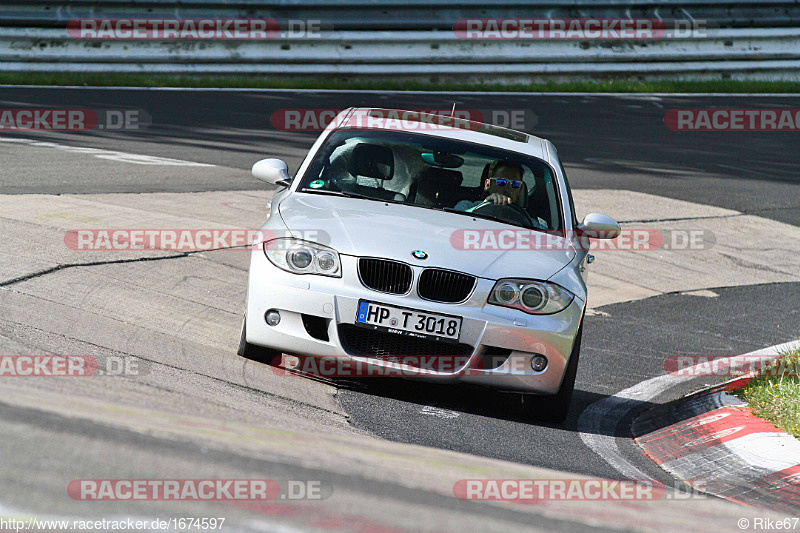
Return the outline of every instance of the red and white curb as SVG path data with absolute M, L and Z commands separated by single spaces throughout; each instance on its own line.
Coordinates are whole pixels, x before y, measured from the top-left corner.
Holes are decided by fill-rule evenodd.
M 629 421 L 630 417 L 658 398 L 670 394 L 670 389 L 687 383 L 704 370 L 703 365 L 682 369 L 686 374 L 679 376 L 665 374 L 653 377 L 595 402 L 587 407 L 579 416 L 577 427 L 581 439 L 587 447 L 608 463 L 623 476 L 628 479 L 648 479 L 653 477 L 641 469 L 640 461 L 632 459 L 627 451 L 620 449 L 620 441 L 627 440 L 631 426 Z M 722 405 L 707 408 L 701 407 L 705 401 L 715 400 L 697 400 L 696 408 L 700 410 L 686 414 L 676 414 L 674 418 L 662 422 L 660 427 L 654 426 L 655 420 L 651 419 L 651 426 L 644 425 L 644 420 L 640 421 L 640 431 L 654 431 L 670 424 L 696 416 Z M 755 355 L 773 358 L 783 351 L 795 348 L 800 344 L 798 340 L 751 352 L 743 357 L 751 357 Z M 743 482 L 745 486 L 734 485 L 738 499 L 730 492 L 725 492 L 726 498 L 742 502 L 747 491 L 754 487 Z M 692 403 L 688 403 L 683 406 L 691 410 Z M 712 392 L 720 392 L 717 386 Z M 742 356 L 733 356 L 731 362 L 737 358 Z M 686 479 L 691 479 L 694 474 L 690 474 Z M 794 507 L 795 515 L 799 507 Z M 718 396 L 718 402 L 724 401 Z
M 635 419 L 631 428 L 635 439 L 646 455 L 668 472 L 698 490 L 737 502 L 795 514 L 800 510 L 800 441 L 766 421 L 755 416 L 746 404 L 718 387 L 652 408 Z M 745 378 L 727 384 L 723 389 L 741 385 Z

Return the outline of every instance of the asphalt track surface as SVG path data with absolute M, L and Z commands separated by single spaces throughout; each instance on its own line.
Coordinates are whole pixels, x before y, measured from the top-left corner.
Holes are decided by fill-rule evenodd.
M 91 160 L 58 173 L 62 151 L 54 150 L 35 160 L 18 159 L 19 154 L 0 142 L 0 191 L 4 194 L 129 193 L 251 190 L 263 187 L 245 172 L 261 157 L 282 157 L 295 170 L 319 132 L 290 132 L 273 129 L 269 119 L 278 109 L 339 109 L 350 106 L 449 109 L 455 100 L 459 109 L 533 110 L 528 130 L 553 141 L 565 162 L 573 189 L 625 189 L 726 208 L 800 226 L 800 160 L 796 132 L 673 133 L 662 124 L 669 108 L 798 108 L 798 98 L 758 96 L 494 95 L 327 93 L 280 91 L 216 91 L 14 88 L 0 88 L 0 108 L 146 109 L 153 123 L 139 131 L 35 132 L 2 133 L 7 136 L 217 165 L 219 172 L 196 173 L 193 166 L 159 167 L 155 170 L 124 169 Z M 797 339 L 800 329 L 800 282 L 715 289 L 717 298 L 673 294 L 602 307 L 601 315 L 587 316 L 572 412 L 565 425 L 536 424 L 519 418 L 505 396 L 468 388 L 435 386 L 404 381 L 341 381 L 337 398 L 355 428 L 394 441 L 429 446 L 593 476 L 620 478 L 620 473 L 582 442 L 578 422 L 581 411 L 596 401 L 664 372 L 664 358 L 676 354 L 734 355 Z M 78 420 L 54 419 L 43 426 L 22 410 L 6 406 L 0 409 L 0 417 L 16 436 L 8 446 L 60 434 L 67 450 L 79 449 L 88 435 L 111 430 L 85 426 Z M 673 480 L 642 457 L 640 451 L 627 440 L 629 418 L 603 428 L 607 435 L 616 436 L 626 457 L 653 478 L 672 484 Z M 25 479 L 48 473 L 42 465 L 27 467 L 13 449 L 5 448 L 3 474 L 7 485 L 29 467 Z M 233 455 L 215 454 L 189 459 L 208 461 L 232 472 L 266 468 Z M 151 448 L 161 453 L 171 445 L 132 437 L 124 450 L 134 456 Z M 119 453 L 112 448 L 127 436 L 105 434 L 93 444 L 98 455 Z M 710 382 L 700 378 L 667 391 L 657 401 L 670 400 Z M 45 343 L 50 353 L 75 353 L 69 339 L 48 338 Z M 2 336 L 30 347 L 30 333 L 22 326 Z M 88 460 L 86 453 L 68 452 L 78 463 Z M 568 530 L 569 524 L 552 522 L 541 526 Z

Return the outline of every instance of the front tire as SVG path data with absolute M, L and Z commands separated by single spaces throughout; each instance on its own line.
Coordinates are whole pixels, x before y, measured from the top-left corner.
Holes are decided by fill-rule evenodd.
M 275 364 L 276 358 L 279 362 L 282 355 L 280 351 L 248 343 L 246 339 L 246 315 L 242 325 L 239 347 L 236 354 L 244 358 L 266 364 Z
M 575 383 L 579 358 L 583 324 L 581 322 L 573 347 L 562 383 L 557 393 L 551 396 L 522 395 L 523 407 L 527 416 L 535 420 L 557 423 L 561 423 L 565 421 L 568 415 Z

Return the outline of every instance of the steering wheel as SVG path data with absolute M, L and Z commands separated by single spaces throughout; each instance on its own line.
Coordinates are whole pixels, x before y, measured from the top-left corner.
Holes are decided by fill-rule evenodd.
M 470 212 L 489 215 L 508 220 L 511 223 L 518 223 L 522 226 L 531 229 L 535 226 L 529 213 L 523 208 L 516 204 L 511 204 L 499 205 L 489 201 L 485 201 L 468 211 Z

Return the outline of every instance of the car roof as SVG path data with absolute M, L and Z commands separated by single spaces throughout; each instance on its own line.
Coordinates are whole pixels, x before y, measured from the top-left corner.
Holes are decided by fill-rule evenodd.
M 359 127 L 412 132 L 481 144 L 530 155 L 549 162 L 549 156 L 544 147 L 546 140 L 527 133 L 486 123 L 441 115 L 423 111 L 377 108 L 351 108 L 342 112 L 335 122 L 335 129 L 345 129 Z

